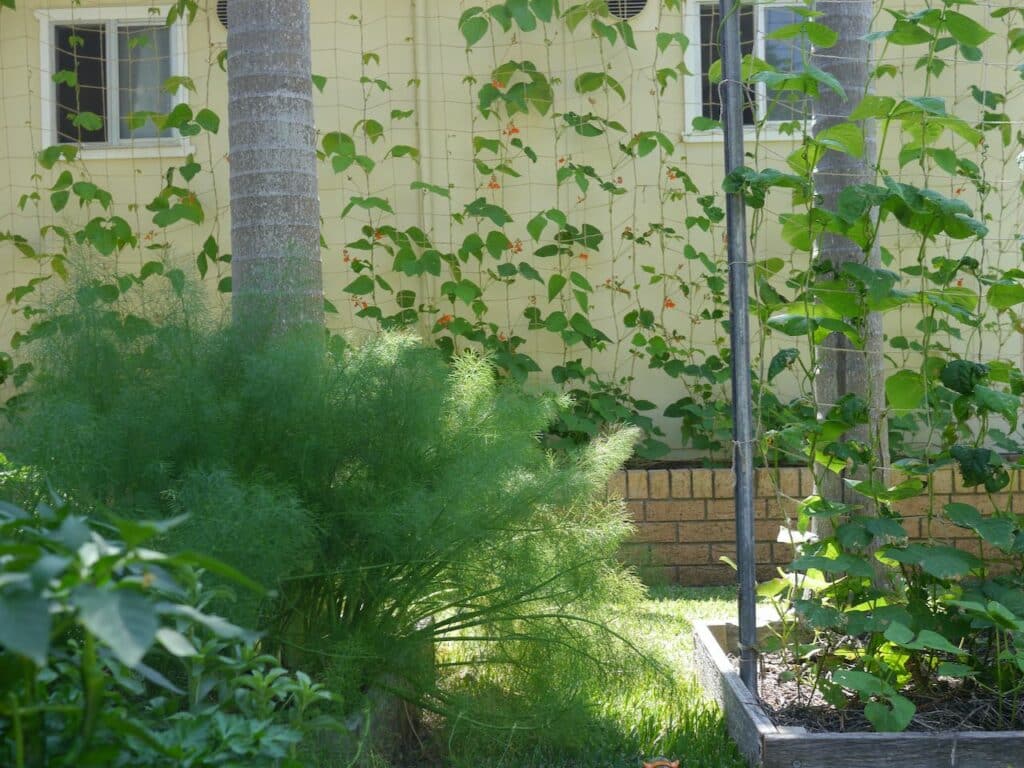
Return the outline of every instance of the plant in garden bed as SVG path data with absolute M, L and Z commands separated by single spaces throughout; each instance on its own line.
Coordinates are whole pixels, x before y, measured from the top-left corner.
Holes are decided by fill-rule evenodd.
M 208 558 L 185 554 L 165 555 L 148 546 L 177 521 L 155 522 L 111 518 L 109 523 L 86 519 L 59 501 L 52 506 L 41 502 L 32 513 L 6 502 L 0 503 L 0 679 L 0 761 L 13 768 L 36 766 L 217 766 L 240 765 L 279 768 L 309 765 L 313 735 L 321 729 L 343 730 L 328 714 L 336 708 L 336 698 L 301 672 L 287 673 L 273 656 L 260 655 L 254 635 L 205 610 L 213 594 L 202 587 L 202 566 L 245 585 L 247 580 Z

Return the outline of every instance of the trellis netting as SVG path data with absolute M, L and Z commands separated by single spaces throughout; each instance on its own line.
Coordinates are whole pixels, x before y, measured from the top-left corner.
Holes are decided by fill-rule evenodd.
M 319 134 L 323 261 L 330 327 L 357 335 L 408 327 L 446 350 L 486 350 L 501 369 L 536 386 L 572 390 L 578 403 L 557 428 L 564 439 L 584 439 L 610 421 L 636 421 L 648 431 L 639 456 L 728 461 L 731 434 L 721 132 L 717 97 L 718 3 L 700 0 L 443 2 L 418 0 L 312 2 L 314 97 Z M 886 272 L 831 284 L 832 302 L 807 291 L 817 227 L 807 190 L 759 176 L 748 188 L 756 400 L 760 431 L 779 433 L 761 458 L 804 460 L 785 426 L 831 405 L 815 399 L 813 345 L 828 331 L 858 335 L 855 321 L 843 330 L 843 295 L 868 296 L 884 314 L 886 386 L 894 419 L 922 416 L 908 441 L 928 441 L 927 352 L 1020 364 L 1022 189 L 1024 16 L 1009 0 L 971 4 L 908 2 L 875 3 L 874 76 L 851 101 L 873 94 L 881 146 L 876 185 L 911 185 L 929 190 L 924 201 L 905 188 L 904 210 L 888 200 L 878 234 Z M 0 230 L 3 234 L 4 338 L 21 342 L 39 319 L 28 310 L 75 253 L 152 281 L 198 265 L 218 302 L 228 302 L 230 263 L 225 44 L 231 6 L 203 0 L 158 4 L 60 0 L 0 0 Z M 768 2 L 745 6 L 740 19 L 747 64 L 747 166 L 812 180 L 798 156 L 810 133 L 812 96 L 789 90 L 807 69 L 811 44 L 827 57 L 829 37 L 802 3 Z M 924 237 L 905 222 L 928 211 L 953 223 Z M 856 140 L 830 147 L 856 153 Z

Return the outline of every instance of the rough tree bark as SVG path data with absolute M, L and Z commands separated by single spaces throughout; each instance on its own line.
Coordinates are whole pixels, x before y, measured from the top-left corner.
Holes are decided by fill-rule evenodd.
M 305 327 L 320 329 L 323 325 L 323 297 L 317 181 L 311 74 L 310 8 L 308 0 L 230 0 L 228 56 L 230 194 L 232 241 L 232 307 L 234 323 L 251 342 L 258 344 L 273 336 Z
M 871 445 L 876 453 L 878 465 L 884 468 L 889 462 L 887 429 L 884 418 L 885 407 L 882 320 L 880 313 L 871 312 L 863 323 L 864 350 L 856 350 L 846 337 L 838 333 L 830 334 L 818 348 L 818 369 L 815 381 L 816 398 L 822 415 L 844 395 L 852 393 L 864 398 L 870 412 L 869 424 L 852 430 L 847 436 Z M 824 14 L 815 20 L 837 32 L 839 40 L 834 47 L 812 51 L 812 63 L 838 80 L 846 93 L 845 100 L 825 87 L 813 104 L 813 134 L 817 135 L 826 128 L 846 121 L 866 90 L 872 65 L 871 44 L 863 39 L 869 33 L 873 12 L 873 0 L 817 0 L 814 8 Z M 877 153 L 874 121 L 864 123 L 864 151 L 862 160 L 840 152 L 827 151 L 814 169 L 814 187 L 823 209 L 836 210 L 840 193 L 849 185 L 875 182 L 875 172 L 871 165 Z M 843 263 L 856 262 L 874 268 L 881 267 L 880 250 L 877 244 L 866 255 L 858 245 L 843 237 L 826 233 L 817 241 L 814 258 L 841 268 Z M 871 500 L 852 492 L 839 477 L 826 472 L 827 478 L 818 491 L 827 500 L 864 505 L 868 514 L 875 513 Z M 829 535 L 828 525 L 819 526 L 818 535 Z

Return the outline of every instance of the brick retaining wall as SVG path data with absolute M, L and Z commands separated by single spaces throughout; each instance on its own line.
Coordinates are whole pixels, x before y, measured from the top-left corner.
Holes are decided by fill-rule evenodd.
M 625 558 L 639 567 L 645 580 L 651 583 L 673 583 L 693 586 L 734 584 L 735 572 L 719 559 L 723 556 L 735 559 L 735 516 L 732 469 L 683 469 L 628 470 L 615 473 L 608 487 L 611 494 L 624 499 L 638 530 L 632 542 L 626 546 Z M 795 519 L 797 503 L 812 492 L 813 482 L 810 471 L 804 468 L 783 468 L 778 470 L 760 469 L 756 471 L 755 506 L 755 547 L 759 579 L 772 578 L 777 566 L 786 566 L 792 559 L 792 546 L 776 541 L 787 512 Z M 985 514 L 994 506 L 981 488 L 965 488 L 958 474 L 952 468 L 937 472 L 932 476 L 933 501 L 926 494 L 897 504 L 907 530 L 913 539 L 931 537 L 977 551 L 980 542 L 970 532 L 936 519 L 928 526 L 927 513 L 929 502 L 938 510 L 952 501 L 972 504 Z M 1023 488 L 1021 473 L 1014 473 L 1008 492 Z M 1004 493 L 995 502 L 1005 507 L 1009 495 Z

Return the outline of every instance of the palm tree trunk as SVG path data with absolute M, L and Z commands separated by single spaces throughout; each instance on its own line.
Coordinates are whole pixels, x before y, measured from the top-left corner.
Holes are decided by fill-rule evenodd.
M 228 39 L 229 139 L 232 247 L 232 306 L 234 323 L 249 340 L 258 344 L 273 336 L 307 327 L 319 330 L 323 327 L 323 297 L 315 130 L 313 115 L 311 72 L 310 14 L 309 0 L 231 0 Z
M 859 323 L 864 340 L 864 350 L 856 350 L 843 334 L 833 333 L 818 347 L 818 372 L 815 379 L 815 388 L 821 416 L 845 394 L 856 394 L 864 399 L 870 412 L 869 424 L 852 430 L 848 437 L 872 445 L 880 467 L 888 466 L 888 439 L 885 418 L 882 317 L 879 312 L 871 312 Z M 830 126 L 848 121 L 851 112 L 866 91 L 871 71 L 871 43 L 865 41 L 873 15 L 873 0 L 817 0 L 816 9 L 824 14 L 816 20 L 838 33 L 836 46 L 812 52 L 812 64 L 838 79 L 846 94 L 845 100 L 825 87 L 814 102 L 812 131 L 815 136 Z M 840 192 L 849 185 L 875 182 L 875 172 L 871 165 L 877 153 L 875 127 L 871 120 L 864 124 L 864 151 L 862 160 L 840 152 L 827 151 L 814 170 L 814 186 L 822 208 L 836 211 Z M 874 268 L 881 268 L 880 251 L 877 241 L 868 253 L 847 238 L 825 233 L 816 244 L 815 258 L 822 262 L 829 262 L 838 270 L 846 262 L 856 262 Z M 874 513 L 871 500 L 853 493 L 839 477 L 827 472 L 827 479 L 817 491 L 826 499 L 864 505 L 868 514 Z M 819 530 L 819 535 L 829 535 L 829 530 Z

